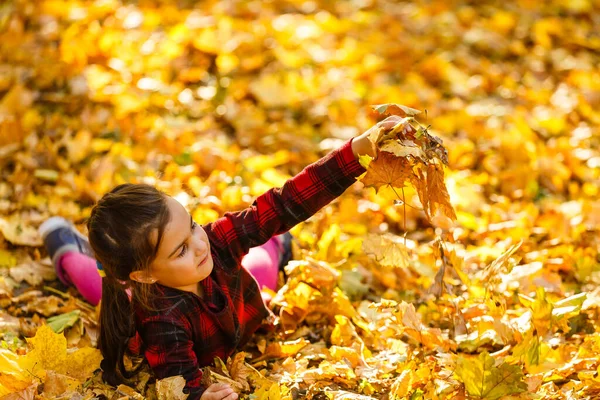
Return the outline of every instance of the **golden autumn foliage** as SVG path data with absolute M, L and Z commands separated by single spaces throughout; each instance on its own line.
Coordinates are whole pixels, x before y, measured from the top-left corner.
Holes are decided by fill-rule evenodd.
M 92 204 L 108 189 L 123 182 L 147 182 L 176 197 L 200 224 L 210 222 L 227 211 L 245 208 L 263 191 L 281 184 L 308 164 L 390 114 L 399 116 L 395 127 L 370 132 L 378 157 L 360 157 L 367 170 L 360 182 L 310 220 L 293 229 L 295 258 L 286 268 L 288 279 L 270 303 L 280 322 L 275 333 L 259 334 L 229 360 L 218 360 L 203 374 L 207 382 L 228 382 L 244 399 L 411 399 L 530 399 L 591 399 L 600 398 L 600 254 L 600 51 L 599 0 L 571 0 L 492 2 L 366 0 L 362 1 L 288 0 L 258 1 L 118 0 L 17 0 L 0 4 L 0 399 L 131 398 L 183 399 L 181 376 L 155 382 L 147 369 L 140 372 L 131 386 L 110 387 L 100 380 L 97 311 L 58 281 L 36 229 L 49 216 L 60 215 L 73 221 L 83 231 Z

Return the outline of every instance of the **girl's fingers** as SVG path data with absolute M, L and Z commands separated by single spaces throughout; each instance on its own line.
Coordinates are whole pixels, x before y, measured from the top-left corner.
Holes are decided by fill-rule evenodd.
M 203 394 L 200 400 L 220 400 L 234 392 L 229 385 L 225 383 L 216 383 L 218 384 L 213 384 L 209 386 Z
M 226 383 L 215 383 L 217 384 L 212 384 L 207 388 L 206 392 L 216 392 L 220 391 L 224 389 L 230 388 L 230 386 Z
M 225 397 L 224 396 L 222 400 L 234 400 L 238 399 L 238 397 L 237 393 L 234 392 L 229 395 Z
M 390 129 L 394 127 L 402 118 L 398 116 L 394 115 L 392 115 L 381 121 L 376 125 L 383 127 L 385 129 Z
M 234 399 L 234 397 L 230 397 L 234 394 L 237 399 L 237 395 L 230 386 L 227 385 L 226 387 L 214 392 L 213 393 L 214 398 L 219 400 L 226 399 L 230 400 Z

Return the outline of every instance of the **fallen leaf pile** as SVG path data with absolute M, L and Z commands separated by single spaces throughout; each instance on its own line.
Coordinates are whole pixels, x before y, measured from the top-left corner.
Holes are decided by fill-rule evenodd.
M 504 1 L 303 1 L 19 0 L 0 4 L 0 399 L 119 398 L 183 399 L 181 376 L 155 382 L 147 369 L 139 373 L 131 386 L 108 387 L 99 377 L 97 310 L 57 280 L 36 228 L 50 216 L 60 215 L 73 221 L 82 233 L 92 205 L 105 191 L 123 182 L 147 182 L 176 197 L 201 224 L 250 205 L 254 197 L 277 185 L 389 114 L 401 115 L 394 129 L 374 129 L 370 138 L 379 150 L 375 159 L 360 157 L 368 172 L 340 198 L 293 230 L 295 259 L 286 266 L 288 278 L 270 303 L 280 322 L 275 332 L 259 334 L 229 360 L 218 360 L 203 374 L 207 382 L 228 382 L 246 399 L 595 399 L 600 397 L 600 199 L 600 2 L 596 0 Z

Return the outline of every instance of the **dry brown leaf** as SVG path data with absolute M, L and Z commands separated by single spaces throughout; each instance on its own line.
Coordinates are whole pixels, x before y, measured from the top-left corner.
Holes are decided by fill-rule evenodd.
M 36 229 L 27 223 L 21 215 L 16 213 L 6 218 L 0 217 L 0 231 L 3 235 L 5 239 L 15 245 L 31 246 L 35 246 L 37 247 L 42 245 L 42 241 Z
M 46 396 L 55 397 L 61 395 L 67 396 L 69 393 L 73 394 L 78 388 L 80 382 L 66 375 L 60 374 L 50 370 L 46 371 L 46 378 L 43 386 L 44 390 L 43 394 Z
M 421 148 L 412 143 L 412 145 L 407 145 L 406 142 L 402 143 L 396 140 L 392 140 L 387 142 L 380 147 L 380 150 L 391 153 L 399 157 L 404 157 L 411 156 L 420 159 L 424 161 L 427 157 Z
M 2 400 L 34 400 L 36 397 L 39 384 L 38 382 L 35 382 L 22 389 L 18 389 L 11 393 L 5 395 L 0 398 Z
M 435 215 L 436 210 L 439 208 L 442 213 L 453 220 L 456 220 L 456 215 L 448 194 L 444 181 L 444 174 L 443 167 L 437 164 L 429 164 L 427 168 L 427 189 L 429 197 L 428 205 L 430 209 L 428 213 L 430 217 Z
M 9 272 L 10 276 L 17 282 L 21 282 L 25 281 L 32 286 L 40 285 L 44 280 L 49 281 L 56 279 L 56 274 L 53 266 L 43 262 L 37 261 L 29 261 L 10 268 Z
M 186 382 L 184 378 L 180 376 L 174 376 L 162 379 L 156 381 L 156 385 L 155 387 L 158 400 L 185 400 L 189 395 L 183 392 Z
M 227 365 L 228 370 L 230 375 L 232 379 L 242 385 L 244 391 L 250 390 L 250 387 L 248 383 L 248 376 L 253 372 L 251 368 L 245 363 L 246 356 L 246 352 L 237 352 L 233 359 L 229 359 Z
M 456 215 L 453 207 L 450 202 L 450 198 L 445 185 L 443 168 L 437 164 L 428 164 L 426 168 L 426 173 L 420 168 L 416 168 L 416 173 L 410 177 L 410 181 L 415 188 L 424 210 L 427 217 L 430 221 L 435 216 L 438 209 L 446 216 L 452 220 L 456 220 Z
M 245 389 L 248 385 L 248 383 L 242 384 L 238 382 L 215 371 L 209 367 L 205 367 L 203 370 L 203 375 L 202 382 L 205 387 L 209 386 L 216 383 L 224 383 L 230 386 L 236 393 L 241 394 Z
M 116 389 L 115 395 L 120 396 L 124 396 L 129 399 L 140 400 L 144 400 L 144 396 L 143 396 L 132 388 L 126 385 L 122 384 L 120 384 Z M 117 397 L 120 398 L 122 397 Z

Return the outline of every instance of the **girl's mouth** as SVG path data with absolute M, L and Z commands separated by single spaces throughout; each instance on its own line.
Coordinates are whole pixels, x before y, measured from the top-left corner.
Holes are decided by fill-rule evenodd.
M 200 266 L 204 264 L 207 260 L 209 256 L 209 253 L 207 253 L 205 257 L 198 263 L 198 266 Z

